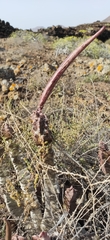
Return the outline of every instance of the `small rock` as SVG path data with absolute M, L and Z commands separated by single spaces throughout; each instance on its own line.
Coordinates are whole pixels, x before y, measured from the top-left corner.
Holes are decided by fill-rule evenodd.
M 8 92 L 9 90 L 9 81 L 5 79 L 4 80 L 3 79 L 1 83 L 2 89 L 2 91 L 4 94 Z
M 14 91 L 16 87 L 16 84 L 14 83 L 13 82 L 9 88 L 10 91 Z
M 12 91 L 8 93 L 8 97 L 11 101 L 13 99 L 14 100 L 18 100 L 19 98 L 19 92 L 16 92 Z
M 56 70 L 58 67 L 57 61 L 56 63 L 55 61 L 51 64 L 46 63 L 43 65 L 43 69 L 42 67 L 43 72 L 45 72 L 49 73 Z
M 43 72 L 47 72 L 48 73 L 50 71 L 49 64 L 45 63 L 43 66 Z
M 14 70 L 14 72 L 15 76 L 19 75 L 21 72 L 20 66 L 18 65 Z
M 20 84 L 14 83 L 13 82 L 9 88 L 10 91 L 20 90 L 18 89 L 21 87 L 23 86 Z
M 27 79 L 22 77 L 16 77 L 16 81 L 15 82 L 19 84 L 24 84 L 25 83 L 26 84 L 27 83 Z
M 6 63 L 14 61 L 10 58 L 7 58 L 6 61 Z
M 19 66 L 21 67 L 27 62 L 25 61 L 27 60 L 23 59 L 19 62 Z
M 23 99 L 25 95 L 25 93 L 21 91 L 12 91 L 8 92 L 8 99 L 13 100 Z
M 4 98 L 3 94 L 0 93 L 0 103 L 3 103 L 4 102 Z
M 6 120 L 7 119 L 7 115 L 0 115 L 0 122 L 2 122 Z

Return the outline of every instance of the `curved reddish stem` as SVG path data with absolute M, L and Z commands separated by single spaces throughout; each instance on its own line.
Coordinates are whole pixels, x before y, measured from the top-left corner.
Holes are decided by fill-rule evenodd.
M 97 37 L 104 31 L 105 27 L 104 25 L 100 30 L 87 40 L 79 47 L 70 54 L 59 67 L 55 73 L 49 81 L 46 86 L 42 94 L 39 102 L 38 108 L 40 111 L 43 107 L 50 94 L 51 94 L 54 87 L 59 79 L 68 67 L 73 61 L 87 46 Z

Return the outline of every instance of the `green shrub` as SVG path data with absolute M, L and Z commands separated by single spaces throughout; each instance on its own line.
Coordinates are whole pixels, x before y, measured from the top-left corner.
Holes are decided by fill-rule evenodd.
M 108 39 L 105 43 L 105 44 L 109 44 L 110 46 L 110 39 Z
M 66 37 L 62 39 L 59 39 L 54 42 L 53 47 L 55 49 L 56 55 L 63 54 L 68 54 L 78 47 L 79 46 L 85 41 L 89 38 L 86 37 L 80 38 L 75 37 L 71 36 L 73 37 Z M 99 41 L 96 39 L 80 54 L 83 56 L 89 57 L 95 59 L 97 59 L 101 57 L 106 58 L 110 58 L 110 49 L 108 45 Z
M 21 30 L 13 32 L 10 36 L 11 39 L 16 39 L 14 40 L 19 39 L 21 41 L 22 39 L 22 42 L 28 42 L 32 41 L 36 42 L 35 41 L 44 43 L 46 41 L 46 37 L 44 35 L 40 33 L 36 33 L 31 31 L 24 30 Z
M 107 45 L 101 42 L 96 40 L 97 41 L 93 41 L 83 52 L 82 55 L 88 57 L 92 58 L 97 59 L 101 57 L 106 58 L 110 58 L 110 50 Z
M 56 53 L 56 55 L 63 54 L 68 54 L 73 50 L 74 50 L 76 45 L 77 39 L 77 37 L 69 36 L 71 37 L 66 37 L 62 39 L 63 38 L 55 40 L 53 44 L 53 48 L 55 49 Z

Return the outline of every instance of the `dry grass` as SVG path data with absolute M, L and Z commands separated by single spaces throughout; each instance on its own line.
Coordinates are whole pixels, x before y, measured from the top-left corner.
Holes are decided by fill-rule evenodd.
M 7 215 L 13 218 L 17 223 L 18 229 L 22 234 L 26 227 L 27 222 L 32 220 L 29 213 L 32 206 L 36 212 L 37 206 L 33 205 L 33 200 L 30 195 L 27 195 L 20 189 L 21 183 L 26 187 L 29 194 L 30 182 L 26 182 L 25 177 L 30 176 L 32 188 L 36 192 L 37 187 L 41 184 L 43 201 L 43 213 L 44 211 L 45 194 L 44 177 L 39 166 L 41 166 L 44 172 L 52 171 L 54 170 L 56 182 L 56 185 L 51 185 L 56 196 L 56 201 L 54 204 L 59 204 L 60 215 L 62 215 L 64 211 L 64 207 L 62 203 L 64 196 L 63 194 L 66 182 L 68 181 L 77 189 L 78 193 L 77 201 L 75 210 L 70 215 L 65 217 L 58 227 L 55 222 L 52 227 L 57 226 L 54 230 L 57 235 L 57 239 L 70 239 L 74 240 L 79 239 L 98 239 L 103 240 L 110 238 L 110 175 L 104 175 L 99 166 L 97 153 L 98 149 L 98 144 L 101 139 L 110 145 L 110 132 L 109 121 L 110 115 L 107 116 L 107 112 L 106 109 L 110 110 L 110 100 L 102 99 L 100 95 L 104 91 L 98 92 L 96 86 L 90 76 L 91 82 L 91 87 L 81 79 L 74 84 L 74 92 L 71 92 L 73 84 L 72 78 L 68 85 L 68 78 L 64 77 L 55 88 L 45 107 L 44 111 L 48 117 L 50 130 L 52 131 L 53 139 L 53 143 L 52 147 L 55 153 L 54 160 L 54 166 L 43 164 L 40 154 L 41 148 L 36 146 L 32 137 L 30 115 L 33 109 L 35 109 L 40 93 L 36 92 L 37 84 L 36 82 L 34 88 L 30 81 L 27 86 L 27 92 L 29 89 L 33 93 L 30 101 L 26 96 L 24 100 L 14 101 L 6 101 L 2 106 L 0 111 L 1 117 L 6 116 L 1 121 L 1 125 L 5 118 L 8 124 L 13 128 L 14 134 L 13 138 L 8 140 L 2 137 L 1 146 L 1 159 L 0 166 L 2 170 L 0 174 L 1 196 L 1 216 L 3 213 L 3 203 L 2 194 L 8 193 L 13 201 L 13 203 L 17 203 L 16 208 L 10 207 L 11 213 L 7 212 Z M 21 168 L 26 170 L 26 175 L 20 175 Z M 60 193 L 62 187 L 62 195 L 59 202 L 58 196 Z M 21 209 L 20 218 L 17 214 L 17 209 Z M 27 197 L 24 207 L 22 204 L 26 196 Z M 13 158 L 16 159 L 17 163 L 13 164 Z M 0 233 L 3 237 L 3 230 L 1 229 Z M 103 106 L 103 111 L 101 111 L 101 106 Z M 101 116 L 105 113 L 105 117 Z M 47 230 L 51 232 L 51 228 Z M 50 186 L 52 183 L 50 180 Z M 18 167 L 16 172 L 17 165 Z

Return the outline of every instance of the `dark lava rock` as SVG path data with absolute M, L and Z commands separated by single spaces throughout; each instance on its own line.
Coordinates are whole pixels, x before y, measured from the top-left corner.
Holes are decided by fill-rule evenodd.
M 5 22 L 4 20 L 0 20 L 0 38 L 6 38 L 13 32 L 17 30 L 17 28 L 12 27 L 9 22 Z
M 15 79 L 15 75 L 13 69 L 6 66 L 2 67 L 0 67 L 0 78 L 5 79 L 11 79 L 9 78 Z
M 49 36 L 52 36 L 62 38 L 68 36 L 73 36 L 80 37 L 87 36 L 91 36 L 97 32 L 101 27 L 106 26 L 106 27 L 105 31 L 101 34 L 100 35 L 98 38 L 100 40 L 104 42 L 110 38 L 110 23 L 102 22 L 98 21 L 96 22 L 95 22 L 91 24 L 83 24 L 76 27 L 69 27 L 65 28 L 59 25 L 57 26 L 47 27 L 49 28 L 43 29 L 43 28 L 38 30 L 39 33 L 44 33 Z

